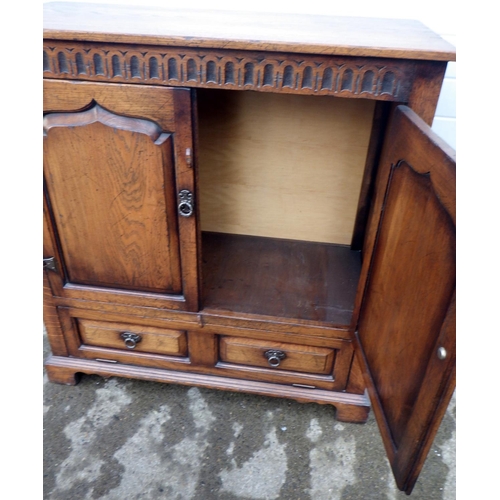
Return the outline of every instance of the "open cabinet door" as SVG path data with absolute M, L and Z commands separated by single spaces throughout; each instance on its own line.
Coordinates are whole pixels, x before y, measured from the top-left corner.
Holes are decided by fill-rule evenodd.
M 360 360 L 364 366 L 369 395 L 398 487 L 409 494 L 413 488 L 453 392 L 455 383 L 455 152 L 436 136 L 424 122 L 409 108 L 401 106 L 395 109 L 380 164 L 367 247 L 374 250 L 365 254 L 359 293 L 361 298 L 358 321 L 355 334 Z

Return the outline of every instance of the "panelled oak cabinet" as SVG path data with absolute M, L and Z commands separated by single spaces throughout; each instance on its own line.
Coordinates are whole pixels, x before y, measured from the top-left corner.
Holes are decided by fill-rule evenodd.
M 371 402 L 399 488 L 410 493 L 455 387 L 455 155 L 427 126 L 432 121 L 447 62 L 455 59 L 454 48 L 417 22 L 371 19 L 174 11 L 55 2 L 44 6 L 44 319 L 53 352 L 45 364 L 51 381 L 74 385 L 78 373 L 128 377 L 201 386 L 332 404 L 340 421 L 364 422 Z

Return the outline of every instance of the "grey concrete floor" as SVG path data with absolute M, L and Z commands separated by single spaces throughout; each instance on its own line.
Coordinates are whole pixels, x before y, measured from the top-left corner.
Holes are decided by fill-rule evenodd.
M 243 500 L 250 499 L 323 500 L 371 499 L 395 500 L 409 497 L 396 489 L 373 414 L 365 424 L 348 424 L 335 421 L 333 408 L 325 405 L 303 404 L 288 400 L 124 379 L 86 376 L 74 387 L 50 383 L 44 373 L 44 499 L 57 500 L 101 499 L 106 500 Z M 414 500 L 455 499 L 455 402 L 453 398 L 419 479 L 410 498 Z M 49 347 L 45 338 L 44 358 L 49 354 Z

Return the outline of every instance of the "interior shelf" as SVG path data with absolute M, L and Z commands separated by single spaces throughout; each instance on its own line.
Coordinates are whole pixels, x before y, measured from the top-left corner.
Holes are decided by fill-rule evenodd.
M 351 250 L 348 246 L 262 237 L 202 232 L 203 278 L 203 308 L 285 318 L 318 321 L 340 326 L 350 323 L 361 266 L 360 252 Z

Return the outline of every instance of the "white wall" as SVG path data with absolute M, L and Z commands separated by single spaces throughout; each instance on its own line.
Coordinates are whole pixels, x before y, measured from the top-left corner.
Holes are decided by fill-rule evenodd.
M 449 144 L 456 149 L 456 62 L 449 62 L 447 68 L 432 128 L 438 134 Z M 447 40 L 455 45 L 455 36 L 442 36 Z
M 397 2 L 390 0 L 381 0 L 377 2 L 370 0 L 357 0 L 353 2 L 309 2 L 290 0 L 252 0 L 251 2 L 239 3 L 232 0 L 174 0 L 101 0 L 64 0 L 68 1 L 78 1 L 86 3 L 104 3 L 108 4 L 149 5 L 187 9 L 194 8 L 220 10 L 232 10 L 270 12 L 280 12 L 322 15 L 339 15 L 365 17 L 414 19 L 422 22 L 451 43 L 455 44 L 456 36 L 456 3 L 449 0 L 420 0 L 416 2 Z M 450 63 L 447 71 L 434 121 L 433 128 L 439 135 L 453 147 L 456 148 L 456 82 L 455 63 Z M 43 0 L 44 4 L 49 0 Z

